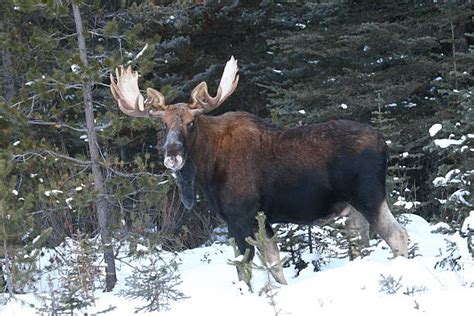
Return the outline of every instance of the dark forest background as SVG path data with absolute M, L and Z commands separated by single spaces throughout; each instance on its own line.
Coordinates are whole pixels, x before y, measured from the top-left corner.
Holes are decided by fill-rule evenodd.
M 384 133 L 391 151 L 388 191 L 394 213 L 413 212 L 430 221 L 444 221 L 456 232 L 473 207 L 473 146 L 474 129 L 473 106 L 474 34 L 473 5 L 468 1 L 270 1 L 189 1 L 185 0 L 167 1 L 69 1 L 5 0 L 0 3 L 0 123 L 1 127 L 0 174 L 3 180 L 0 184 L 0 258 L 9 258 L 12 262 L 24 260 L 22 251 L 43 245 L 56 246 L 69 237 L 100 235 L 115 241 L 112 251 L 123 241 L 133 243 L 144 238 L 172 250 L 195 247 L 209 241 L 220 220 L 207 211 L 205 198 L 191 211 L 185 211 L 180 203 L 174 180 L 163 165 L 161 148 L 163 137 L 160 121 L 130 118 L 119 111 L 109 91 L 109 73 L 118 65 L 129 64 L 140 71 L 140 86 L 158 88 L 170 102 L 187 101 L 194 86 L 205 79 L 214 92 L 225 63 L 232 54 L 239 60 L 240 80 L 237 90 L 228 101 L 211 115 L 236 110 L 251 112 L 277 125 L 290 127 L 336 119 L 350 119 L 371 124 Z M 80 10 L 87 63 L 78 46 L 77 16 L 73 14 L 73 6 Z M 87 101 L 95 118 L 86 122 Z M 101 185 L 97 186 L 96 166 L 101 173 Z M 97 141 L 90 146 L 91 133 L 96 133 Z M 441 128 L 434 136 L 434 129 L 433 124 L 441 124 Z M 91 100 L 83 99 L 90 86 Z M 99 156 L 90 155 L 95 145 Z

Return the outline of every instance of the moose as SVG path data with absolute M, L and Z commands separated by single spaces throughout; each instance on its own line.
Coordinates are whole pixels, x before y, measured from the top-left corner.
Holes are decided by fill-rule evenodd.
M 206 82 L 199 83 L 191 93 L 191 103 L 166 104 L 164 95 L 154 89 L 148 87 L 146 100 L 140 93 L 137 72 L 121 67 L 116 69 L 116 80 L 111 73 L 111 92 L 122 112 L 133 117 L 159 118 L 164 124 L 167 132 L 164 147 L 164 165 L 175 174 L 182 202 L 189 210 L 195 203 L 197 186 L 208 200 L 210 210 L 215 212 L 227 223 L 229 235 L 234 238 L 241 254 L 250 249 L 248 260 L 252 260 L 255 249 L 244 240 L 256 233 L 256 214 L 262 211 L 266 216 L 265 228 L 269 242 L 265 250 L 270 264 L 275 263 L 278 267 L 273 275 L 277 282 L 286 284 L 280 263 L 280 257 L 271 224 L 276 223 L 310 224 L 339 216 L 352 214 L 361 228 L 371 226 L 387 243 L 395 256 L 407 256 L 408 234 L 395 219 L 388 206 L 385 186 L 388 157 L 388 148 L 381 134 L 367 125 L 347 120 L 335 120 L 322 123 L 291 128 L 277 127 L 252 114 L 245 112 L 228 112 L 219 116 L 204 115 L 220 106 L 236 89 L 239 79 L 237 61 L 233 57 L 226 63 L 215 98 L 210 96 Z

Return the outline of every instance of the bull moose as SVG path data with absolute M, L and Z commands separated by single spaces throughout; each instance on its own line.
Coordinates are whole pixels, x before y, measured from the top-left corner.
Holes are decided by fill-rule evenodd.
M 164 165 L 176 174 L 182 202 L 189 209 L 195 204 L 195 185 L 206 196 L 210 209 L 221 216 L 228 225 L 229 234 L 234 238 L 241 253 L 250 248 L 250 261 L 255 253 L 253 248 L 244 239 L 255 234 L 256 213 L 262 211 L 267 217 L 266 230 L 269 239 L 274 235 L 270 223 L 286 223 L 311 224 L 320 220 L 348 214 L 359 214 L 366 226 L 370 225 L 390 246 L 394 255 L 407 256 L 407 233 L 395 220 L 387 203 L 385 186 L 388 156 L 387 146 L 381 134 L 367 125 L 347 120 L 338 120 L 292 128 L 277 127 L 252 114 L 244 112 L 228 112 L 219 116 L 209 116 L 204 114 L 217 108 L 234 92 L 239 80 L 237 61 L 232 56 L 226 65 L 215 97 L 209 95 L 206 82 L 201 82 L 191 93 L 191 103 L 166 104 L 164 95 L 148 87 L 146 100 L 141 94 L 138 85 L 138 74 L 129 68 L 116 68 L 116 81 L 111 73 L 111 91 L 122 112 L 133 117 L 160 118 L 165 125 L 167 133 L 164 149 Z M 277 244 L 272 241 L 265 250 L 270 263 L 280 261 Z M 287 284 L 280 266 L 273 275 L 278 282 Z

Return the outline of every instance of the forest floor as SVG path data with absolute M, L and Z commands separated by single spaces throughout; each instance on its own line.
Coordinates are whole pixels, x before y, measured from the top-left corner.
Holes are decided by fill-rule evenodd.
M 468 250 L 466 240 L 458 234 L 448 234 L 438 233 L 448 225 L 441 223 L 433 226 L 417 215 L 405 214 L 405 226 L 410 236 L 414 258 L 392 258 L 387 245 L 379 240 L 371 240 L 371 254 L 363 258 L 354 260 L 330 258 L 320 272 L 314 272 L 309 266 L 296 277 L 294 267 L 284 268 L 289 285 L 276 287 L 273 291 L 273 302 L 267 294 L 258 294 L 268 280 L 265 272 L 255 272 L 253 282 L 253 293 L 242 283 L 237 281 L 236 269 L 227 262 L 235 257 L 232 248 L 226 244 L 218 243 L 178 253 L 179 271 L 182 283 L 177 287 L 188 298 L 171 303 L 169 310 L 160 312 L 139 312 L 144 315 L 267 315 L 295 315 L 423 315 L 464 315 L 472 311 L 472 299 L 474 295 L 474 262 Z M 95 292 L 95 304 L 82 311 L 92 315 L 111 308 L 108 315 L 132 315 L 137 307 L 143 306 L 146 302 L 136 299 L 130 300 L 118 294 L 125 288 L 125 278 L 130 276 L 134 268 L 148 260 L 146 255 L 138 259 L 129 259 L 118 263 L 118 284 L 112 293 L 105 293 L 99 290 Z M 50 286 L 44 277 L 37 284 L 36 293 L 19 295 L 0 308 L 0 315 L 36 315 L 42 303 L 38 294 L 47 293 Z M 304 258 L 310 262 L 316 258 L 315 254 L 305 253 Z

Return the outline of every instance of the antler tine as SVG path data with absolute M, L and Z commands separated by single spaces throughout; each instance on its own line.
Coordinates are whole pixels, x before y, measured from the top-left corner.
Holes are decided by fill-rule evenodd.
M 197 110 L 209 112 L 221 105 L 234 91 L 238 84 L 239 79 L 238 70 L 237 60 L 232 56 L 231 56 L 224 69 L 217 92 L 216 97 L 211 97 L 208 92 L 208 88 L 206 82 L 201 82 L 193 91 L 191 95 L 193 102 L 191 107 Z
M 159 117 L 163 115 L 163 111 L 150 109 L 149 106 L 163 109 L 166 107 L 164 97 L 156 90 L 149 88 L 147 92 L 148 99 L 144 101 L 144 99 L 140 92 L 138 85 L 138 73 L 132 70 L 130 65 L 125 70 L 123 66 L 121 66 L 115 69 L 116 75 L 116 82 L 112 73 L 110 75 L 110 87 L 112 95 L 117 102 L 121 111 L 129 116 L 138 117 Z M 149 93 L 151 89 L 154 93 Z

